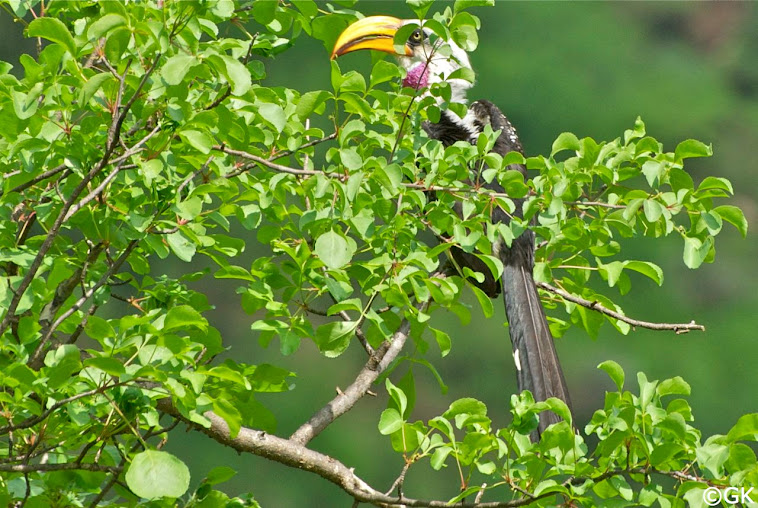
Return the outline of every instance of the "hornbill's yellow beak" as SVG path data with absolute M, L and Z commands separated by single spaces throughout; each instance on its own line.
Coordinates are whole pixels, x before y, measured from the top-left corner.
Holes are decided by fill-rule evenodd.
M 330 59 L 332 59 L 350 52 L 363 49 L 372 49 L 398 55 L 394 45 L 394 36 L 403 24 L 403 20 L 389 16 L 371 16 L 359 20 L 347 27 L 342 33 L 337 40 Z M 404 55 L 409 56 L 413 54 L 411 49 L 406 43 Z

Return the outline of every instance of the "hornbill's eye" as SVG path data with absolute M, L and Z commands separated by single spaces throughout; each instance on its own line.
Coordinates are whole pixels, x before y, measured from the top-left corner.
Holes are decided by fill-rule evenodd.
M 424 35 L 425 35 L 421 29 L 415 29 L 411 34 L 409 38 L 409 42 L 412 43 L 419 43 L 424 39 Z

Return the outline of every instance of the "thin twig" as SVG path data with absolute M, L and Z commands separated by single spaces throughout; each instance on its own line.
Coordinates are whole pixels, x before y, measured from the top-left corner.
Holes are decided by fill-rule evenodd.
M 31 473 L 34 472 L 60 471 L 65 470 L 81 470 L 101 472 L 121 472 L 123 468 L 118 466 L 103 466 L 98 464 L 88 463 L 78 463 L 72 462 L 70 463 L 58 463 L 36 464 L 0 464 L 0 471 L 9 472 Z
M 128 67 L 120 78 L 119 89 L 116 102 L 113 109 L 113 119 L 108 131 L 108 141 L 102 157 L 92 170 L 84 176 L 80 183 L 76 186 L 68 200 L 64 200 L 63 206 L 48 232 L 26 274 L 15 291 L 16 293 L 12 299 L 0 324 L 0 336 L 4 333 L 15 318 L 16 311 L 24 293 L 35 277 L 47 253 L 52 246 L 71 208 L 93 178 L 108 165 L 112 154 L 118 144 L 121 127 L 130 108 L 140 93 L 148 78 L 156 68 L 160 55 L 158 54 L 152 66 L 143 77 L 130 99 L 120 113 L 118 112 L 123 95 Z
M 90 288 L 65 312 L 58 317 L 48 329 L 27 364 L 34 369 L 39 369 L 43 358 L 46 346 L 55 329 L 66 319 L 81 308 L 86 302 L 98 289 L 106 284 L 111 276 L 116 272 L 138 244 L 138 240 L 135 239 L 130 242 L 119 257 L 106 271 L 98 281 Z
M 385 493 L 385 495 L 391 495 L 396 489 L 398 496 L 402 496 L 402 487 L 407 473 L 409 469 L 413 462 L 412 460 L 406 460 L 404 465 L 400 473 L 391 486 Z
M 375 355 L 375 351 L 371 345 L 369 344 L 368 340 L 363 331 L 360 327 L 360 323 L 358 323 L 355 328 L 355 334 L 361 345 L 369 356 Z M 346 322 L 354 321 L 350 315 L 344 310 L 338 313 L 341 318 Z
M 45 172 L 44 172 L 30 180 L 10 190 L 11 193 L 17 192 L 21 192 L 41 181 L 56 175 L 61 172 L 67 169 L 66 164 L 62 164 Z M 0 191 L 0 197 L 4 194 Z
M 60 400 L 38 415 L 27 419 L 17 424 L 10 424 L 0 427 L 0 435 L 16 430 L 28 428 L 34 426 L 47 418 L 48 416 L 61 407 L 71 402 L 104 392 L 106 390 L 123 385 L 124 383 L 120 382 L 104 386 L 74 395 L 70 397 Z
M 410 329 L 410 323 L 406 318 L 389 341 L 385 341 L 369 358 L 367 362 L 351 384 L 317 412 L 291 435 L 290 440 L 301 445 L 305 445 L 333 422 L 337 418 L 351 409 L 368 391 L 373 383 L 395 359 L 402 349 L 408 337 Z M 423 302 L 416 305 L 420 311 L 424 311 L 428 306 L 430 302 Z M 439 273 L 436 277 L 443 277 Z
M 568 201 L 563 204 L 577 206 L 591 206 L 607 208 L 614 209 L 625 209 L 628 207 L 624 205 L 616 205 L 608 203 L 596 201 Z
M 335 139 L 337 136 L 337 131 L 327 136 L 314 140 L 308 142 L 302 145 L 294 150 L 286 150 L 272 154 L 269 160 L 274 160 L 285 157 L 289 156 L 295 153 L 305 149 L 319 144 L 328 141 Z
M 678 334 L 686 333 L 692 330 L 705 331 L 705 327 L 694 322 L 673 324 L 674 323 L 654 323 L 630 318 L 620 313 L 607 308 L 596 301 L 590 301 L 572 294 L 566 291 L 544 282 L 536 282 L 537 286 L 543 289 L 559 296 L 563 299 L 609 316 L 626 323 L 634 327 L 638 327 L 656 330 L 671 330 Z
M 118 173 L 124 169 L 124 163 L 128 157 L 135 154 L 141 149 L 140 147 L 152 137 L 160 131 L 160 125 L 156 125 L 156 127 L 147 135 L 118 158 L 120 161 L 116 166 L 103 180 L 99 185 L 83 198 L 75 205 L 70 208 L 63 221 L 66 221 L 77 212 L 102 193 L 107 186 L 115 177 Z
M 227 147 L 224 145 L 215 145 L 211 148 L 218 151 L 250 160 L 263 165 L 269 168 L 280 172 L 298 175 L 316 176 L 314 175 L 325 174 L 321 171 L 315 170 L 310 170 L 294 168 L 275 163 L 267 159 L 241 150 L 237 150 Z M 230 177 L 237 175 L 233 173 L 227 176 Z

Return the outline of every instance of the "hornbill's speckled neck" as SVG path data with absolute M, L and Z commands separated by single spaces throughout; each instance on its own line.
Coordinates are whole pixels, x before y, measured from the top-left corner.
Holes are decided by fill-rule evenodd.
M 534 266 L 534 233 L 528 229 L 507 247 L 502 240 L 493 245 L 493 252 L 503 261 L 504 271 L 501 280 L 496 280 L 487 266 L 476 256 L 457 248 L 450 251 L 458 266 L 467 267 L 484 275 L 484 282 L 471 281 L 492 298 L 503 292 L 520 390 L 530 390 L 538 402 L 551 397 L 560 398 L 570 406 L 569 394 L 555 349 L 553 340 L 532 274 Z M 466 93 L 473 83 L 463 79 L 450 78 L 456 70 L 463 68 L 471 69 L 467 53 L 452 42 L 430 41 L 430 32 L 417 20 L 402 20 L 387 16 L 372 16 L 358 21 L 351 25 L 339 36 L 331 58 L 362 49 L 374 49 L 396 55 L 399 63 L 407 72 L 402 84 L 422 90 L 436 82 L 447 81 L 451 86 L 451 102 L 466 102 Z M 484 99 L 471 104 L 466 115 L 462 119 L 450 111 L 443 109 L 439 123 L 425 122 L 424 128 L 430 137 L 448 146 L 458 141 L 465 141 L 475 144 L 478 136 L 488 124 L 500 134 L 492 151 L 504 156 L 511 151 L 523 151 L 514 127 L 495 105 Z M 403 46 L 395 47 L 394 36 L 401 27 L 408 24 L 418 25 Z M 560 419 L 553 412 L 544 412 L 540 414 L 539 433 Z M 492 213 L 492 222 L 509 222 L 508 213 L 496 207 Z M 495 178 L 487 187 L 496 192 L 505 192 Z M 514 199 L 517 214 L 522 214 L 523 199 Z M 526 176 L 524 165 L 512 165 L 508 169 L 516 169 Z M 456 203 L 456 212 L 462 216 L 462 204 Z

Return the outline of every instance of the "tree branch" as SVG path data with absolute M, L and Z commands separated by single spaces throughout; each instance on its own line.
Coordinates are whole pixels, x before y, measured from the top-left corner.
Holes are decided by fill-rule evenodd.
M 0 428 L 0 435 L 17 430 L 31 427 L 42 421 L 59 408 L 71 402 L 94 395 L 101 393 L 109 389 L 125 384 L 125 383 L 118 382 L 110 385 L 104 386 L 74 395 L 70 397 L 60 400 L 38 415 L 27 419 L 16 425 L 11 423 Z
M 61 164 L 61 165 L 44 172 L 28 181 L 10 190 L 11 193 L 17 192 L 21 192 L 41 181 L 51 177 L 67 169 L 67 167 L 65 164 Z M 0 196 L 2 196 L 4 192 L 0 191 Z
M 143 144 L 160 131 L 160 125 L 156 125 L 156 127 L 142 139 L 129 149 L 125 153 L 119 157 L 119 162 L 115 168 L 105 177 L 101 183 L 86 196 L 79 201 L 76 205 L 72 206 L 64 217 L 64 221 L 68 220 L 72 216 L 103 192 L 105 188 L 124 167 L 124 164 L 128 157 L 137 153 Z
M 256 162 L 276 171 L 291 174 L 303 176 L 316 176 L 314 175 L 325 174 L 321 171 L 317 170 L 310 170 L 294 168 L 278 164 L 262 157 L 240 150 L 236 150 L 223 145 L 213 145 L 213 149 L 227 154 L 232 155 Z
M 36 255 L 15 293 L 0 324 L 0 336 L 5 332 L 15 317 L 16 310 L 24 293 L 35 277 L 46 255 L 58 234 L 72 206 L 93 178 L 108 165 L 111 156 L 118 143 L 122 124 L 132 105 L 141 91 L 147 80 L 157 66 L 160 57 L 159 53 L 150 69 L 144 75 L 131 98 L 120 112 L 118 112 L 123 95 L 128 67 L 119 79 L 120 83 L 117 100 L 114 106 L 112 123 L 108 131 L 108 139 L 105 150 L 101 159 L 82 179 L 72 192 L 69 198 L 65 200 L 62 208 L 49 230 Z
M 9 472 L 25 473 L 70 470 L 82 470 L 100 472 L 120 473 L 124 468 L 117 466 L 106 466 L 90 463 L 80 463 L 73 462 L 69 463 L 56 463 L 34 464 L 0 464 L 0 471 Z
M 476 506 L 476 508 L 512 508 L 527 505 L 556 493 L 548 493 L 532 498 L 501 502 L 487 502 L 474 505 L 462 502 L 453 504 L 440 500 L 423 500 L 408 498 L 402 496 L 394 497 L 379 492 L 355 474 L 354 470 L 330 456 L 317 452 L 290 440 L 278 437 L 259 430 L 241 427 L 236 436 L 232 437 L 229 427 L 224 419 L 212 411 L 205 412 L 204 416 L 210 420 L 210 427 L 206 428 L 185 418 L 167 397 L 157 401 L 158 409 L 186 423 L 194 429 L 204 433 L 214 440 L 239 452 L 251 453 L 289 466 L 316 474 L 333 483 L 358 501 L 384 507 L 408 507 L 455 508 Z
M 47 330 L 30 359 L 28 363 L 29 367 L 38 370 L 41 366 L 45 348 L 51 337 L 55 329 L 66 319 L 82 307 L 91 296 L 101 287 L 106 284 L 108 280 L 120 267 L 138 243 L 136 239 L 130 242 L 119 257 L 111 265 L 96 283 L 89 289 L 65 312 L 59 316 Z
M 405 318 L 398 331 L 394 333 L 390 341 L 386 341 L 374 352 L 353 382 L 343 391 L 318 411 L 305 423 L 301 426 L 290 436 L 290 440 L 300 445 L 304 445 L 320 433 L 336 419 L 351 409 L 366 393 L 377 378 L 398 355 L 406 342 L 410 328 L 410 322 Z M 424 308 L 429 304 L 425 302 L 421 307 Z
M 339 133 L 335 132 L 319 139 L 312 140 L 302 145 L 294 150 L 285 150 L 280 152 L 276 152 L 271 155 L 270 159 L 273 160 L 289 156 L 297 152 L 310 147 L 336 138 Z
M 537 286 L 547 291 L 555 294 L 566 300 L 617 319 L 632 326 L 656 330 L 671 330 L 678 334 L 686 333 L 692 330 L 705 331 L 705 327 L 694 322 L 683 324 L 657 323 L 649 322 L 630 318 L 620 313 L 607 308 L 596 301 L 590 301 L 572 294 L 566 291 L 544 282 L 536 282 Z

